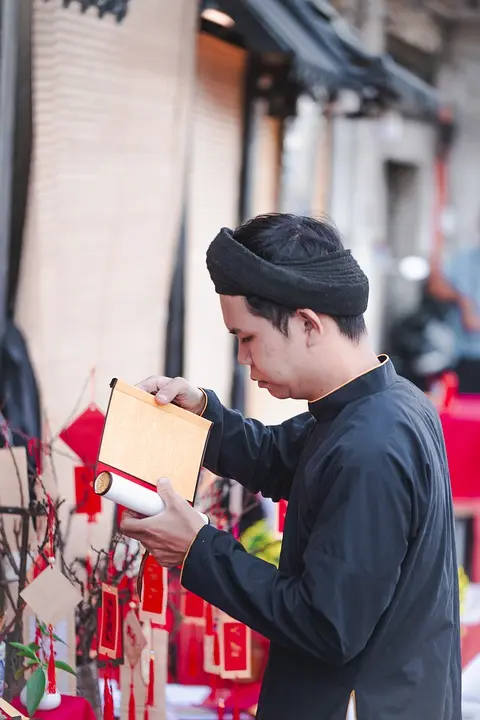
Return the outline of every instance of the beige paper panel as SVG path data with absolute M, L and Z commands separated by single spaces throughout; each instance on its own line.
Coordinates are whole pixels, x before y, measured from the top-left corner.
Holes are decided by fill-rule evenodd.
M 205 257 L 208 246 L 222 226 L 235 227 L 238 223 L 238 215 L 242 143 L 243 93 L 245 62 L 245 52 L 215 38 L 202 34 L 199 39 L 197 81 L 191 155 L 188 236 L 187 289 L 187 310 L 186 329 L 188 340 L 186 351 L 186 375 L 193 382 L 216 390 L 224 402 L 228 401 L 230 391 L 232 362 L 232 338 L 228 334 L 223 322 L 219 302 L 206 268 Z
M 281 167 L 282 124 L 279 119 L 269 117 L 266 112 L 266 105 L 259 104 L 257 111 L 256 138 L 255 142 L 257 151 L 252 159 L 252 180 L 254 191 L 252 195 L 252 215 L 278 211 L 278 195 Z M 273 397 L 264 389 L 259 389 L 256 384 L 247 379 L 247 414 L 264 422 L 274 424 L 303 411 L 306 405 L 297 401 L 281 401 Z
M 168 658 L 168 633 L 163 630 L 154 630 L 152 636 L 155 659 L 155 681 L 154 692 L 155 704 L 154 708 L 149 708 L 149 720 L 166 720 L 167 716 L 166 709 L 166 693 Z M 147 677 L 142 675 L 142 664 L 141 662 L 134 668 L 134 687 L 137 718 L 143 718 L 144 714 L 147 687 L 146 683 Z M 128 720 L 128 707 L 130 692 L 131 668 L 125 664 L 120 668 L 120 683 L 122 695 L 121 704 L 121 720 Z
M 34 0 L 33 37 L 33 73 L 35 141 L 28 213 L 16 318 L 25 334 L 39 381 L 43 403 L 55 434 L 73 410 L 91 367 L 96 367 L 96 401 L 105 410 L 112 376 L 121 376 L 133 384 L 162 369 L 172 255 L 179 227 L 187 117 L 193 94 L 197 3 L 193 0 L 142 0 L 130 3 L 128 15 L 120 25 L 109 15 L 100 20 L 93 9 L 82 15 L 74 4 L 66 10 L 60 0 Z M 58 453 L 55 458 L 60 493 L 73 505 L 73 461 Z M 106 541 L 110 531 L 111 504 L 105 503 L 105 513 L 94 529 L 93 542 L 98 547 Z M 75 518 L 71 529 L 78 550 L 86 540 L 86 518 Z M 79 404 L 80 411 L 90 402 L 90 389 Z M 69 454 L 59 440 L 56 450 Z
M 118 380 L 112 392 L 99 457 L 101 462 L 156 486 L 160 477 L 166 477 L 171 480 L 173 488 L 187 500 L 193 501 L 198 477 L 211 424 L 208 420 L 173 405 L 159 406 L 151 395 Z
M 314 180 L 314 187 L 312 209 L 312 217 L 319 217 L 328 215 L 330 193 L 331 175 L 332 127 L 331 122 L 327 117 L 323 116 L 319 125 L 319 132 L 320 136 L 316 148 L 317 155 Z

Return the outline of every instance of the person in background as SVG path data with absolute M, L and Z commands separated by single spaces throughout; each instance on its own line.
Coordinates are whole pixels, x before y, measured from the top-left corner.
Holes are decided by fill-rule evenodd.
M 480 245 L 459 250 L 443 265 L 438 261 L 433 261 L 428 286 L 430 292 L 436 299 L 452 305 L 451 310 L 447 317 L 453 328 L 456 340 L 456 363 L 454 369 L 458 376 L 460 394 L 480 394 Z

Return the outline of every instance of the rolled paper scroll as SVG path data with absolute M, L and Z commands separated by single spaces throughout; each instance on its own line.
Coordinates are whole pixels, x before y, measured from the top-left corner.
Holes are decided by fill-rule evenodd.
M 139 484 L 111 472 L 103 471 L 97 477 L 95 481 L 94 488 L 96 493 L 109 500 L 130 510 L 146 517 L 154 516 L 164 511 L 165 505 L 162 499 L 153 489 L 151 490 Z M 199 513 L 207 525 L 210 519 L 203 513 Z

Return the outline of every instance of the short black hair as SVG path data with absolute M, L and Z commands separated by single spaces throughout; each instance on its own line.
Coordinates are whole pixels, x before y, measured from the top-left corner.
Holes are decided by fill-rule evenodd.
M 273 213 L 260 215 L 244 223 L 235 229 L 233 235 L 236 241 L 261 258 L 275 264 L 281 264 L 289 260 L 296 261 L 325 255 L 345 249 L 337 229 L 329 221 L 282 213 Z M 247 296 L 246 300 L 252 313 L 264 318 L 285 335 L 288 335 L 288 321 L 295 314 L 295 310 L 256 296 Z M 357 344 L 366 331 L 365 319 L 363 315 L 355 316 L 332 316 L 338 326 L 341 333 Z

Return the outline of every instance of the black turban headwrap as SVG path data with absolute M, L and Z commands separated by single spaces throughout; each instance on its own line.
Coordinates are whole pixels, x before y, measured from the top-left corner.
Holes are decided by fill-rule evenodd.
M 369 290 L 368 279 L 349 250 L 344 249 L 317 257 L 299 260 L 287 257 L 282 263 L 273 263 L 261 258 L 236 241 L 230 228 L 223 228 L 209 247 L 207 253 L 207 266 L 217 294 L 235 296 L 256 296 L 293 309 L 307 308 L 319 313 L 334 316 L 354 316 L 363 314 L 367 310 Z

